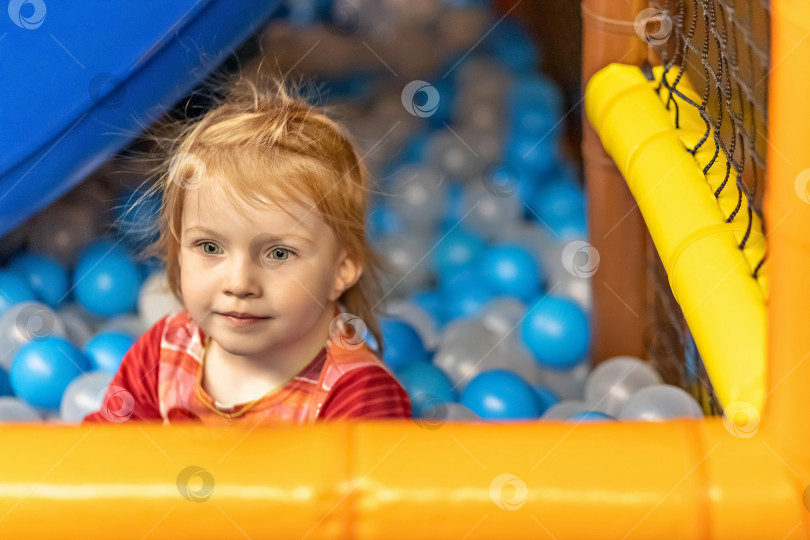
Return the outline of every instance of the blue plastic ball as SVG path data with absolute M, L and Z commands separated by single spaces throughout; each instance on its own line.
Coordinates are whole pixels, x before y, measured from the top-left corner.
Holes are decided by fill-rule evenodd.
M 427 290 L 414 293 L 410 297 L 410 301 L 417 306 L 422 309 L 430 315 L 437 328 L 442 328 L 447 321 L 443 300 L 439 290 Z
M 4 368 L 0 367 L 0 396 L 13 396 L 13 390 L 11 386 L 9 374 Z
M 478 271 L 471 268 L 467 268 L 450 277 L 440 283 L 440 290 L 445 312 L 449 320 L 466 317 L 476 316 L 486 304 L 498 296 L 489 286 Z
M 20 302 L 33 301 L 37 300 L 36 294 L 24 277 L 20 276 L 18 272 L 9 270 L 0 270 L 0 316 L 12 306 Z
M 552 80 L 542 75 L 534 74 L 520 77 L 515 81 L 510 89 L 507 99 L 510 111 L 510 123 L 516 131 L 532 133 L 542 136 L 548 132 L 554 124 L 557 124 L 563 113 L 564 103 L 564 96 L 559 86 Z M 517 110 L 528 113 L 523 115 L 516 114 Z M 550 118 L 552 125 L 547 125 Z
M 593 410 L 591 411 L 585 411 L 577 413 L 569 417 L 569 420 L 573 421 L 582 422 L 594 422 L 614 420 L 616 419 L 612 416 L 600 411 Z
M 457 273 L 464 267 L 479 258 L 485 248 L 485 244 L 481 237 L 458 226 L 449 233 L 441 233 L 437 242 L 431 254 L 431 262 L 433 270 L 440 276 L 451 276 Z
M 69 278 L 67 269 L 59 262 L 51 256 L 33 253 L 24 253 L 12 260 L 9 267 L 25 277 L 29 285 L 40 300 L 52 308 L 58 308 L 69 300 L 67 294 L 69 286 Z
M 412 326 L 400 320 L 384 317 L 380 319 L 384 350 L 384 361 L 392 370 L 398 370 L 407 365 L 417 362 L 429 362 L 428 354 L 418 333 Z
M 550 184 L 552 182 L 562 182 L 577 185 L 582 185 L 576 165 L 569 160 L 559 156 L 549 177 Z
M 109 317 L 133 311 L 137 305 L 141 276 L 138 266 L 132 259 L 126 249 L 108 240 L 103 240 L 94 243 L 84 249 L 80 255 L 74 274 L 75 295 L 78 302 L 89 312 L 98 316 Z
M 411 400 L 413 417 L 418 418 L 422 416 L 424 411 L 440 402 L 455 402 L 458 398 L 452 382 L 446 374 L 439 368 L 429 363 L 423 362 L 407 364 L 396 372 L 396 377 L 405 389 Z
M 13 390 L 22 400 L 33 406 L 48 409 L 57 409 L 60 405 L 63 393 L 73 379 L 90 369 L 90 362 L 72 343 L 61 337 L 51 336 L 42 340 L 29 342 L 18 351 L 13 360 L 10 372 L 10 379 Z
M 586 216 L 582 214 L 568 216 L 564 218 L 556 218 L 544 223 L 553 233 L 557 242 L 566 242 L 572 239 L 580 239 L 588 237 L 588 226 Z
M 379 352 L 379 345 L 377 340 L 371 332 L 367 332 L 364 338 L 364 340 L 369 347 L 374 351 Z
M 453 105 L 455 98 L 455 89 L 451 78 L 445 79 L 434 79 L 429 81 L 438 93 L 439 100 L 429 116 L 425 117 L 428 123 L 432 128 L 439 129 L 452 120 L 452 115 Z M 426 102 L 429 98 L 426 92 L 418 92 L 414 97 L 414 106 L 422 107 L 428 104 Z
M 516 21 L 509 19 L 502 19 L 485 38 L 484 46 L 487 51 L 498 59 L 499 63 L 507 67 L 515 73 L 525 73 L 537 68 L 541 60 L 541 54 L 538 46 L 532 39 L 525 27 Z
M 532 388 L 538 403 L 538 407 L 541 415 L 544 414 L 547 409 L 556 404 L 559 403 L 560 399 L 558 395 L 550 389 L 544 386 L 538 385 L 533 385 Z
M 444 215 L 441 228 L 445 232 L 458 224 L 463 219 L 464 213 L 463 205 L 464 189 L 460 183 L 452 181 L 448 183 L 446 195 L 446 203 Z
M 490 248 L 486 252 L 486 256 L 479 258 L 479 270 L 487 284 L 497 295 L 507 295 L 516 297 L 526 302 L 531 301 L 541 288 L 545 278 L 543 270 L 533 256 L 523 247 L 512 244 L 504 244 Z
M 533 354 L 537 362 L 543 367 L 561 370 L 571 369 L 579 363 L 587 352 L 590 345 L 590 333 L 588 316 L 574 300 L 558 296 L 546 296 L 530 306 L 521 325 L 521 339 Z
M 535 419 L 541 416 L 537 400 L 531 386 L 520 376 L 510 371 L 502 369 L 494 369 L 481 372 L 468 383 L 462 393 L 460 402 L 481 417 L 486 419 L 501 420 Z
M 373 204 L 369 212 L 367 220 L 367 228 L 369 236 L 374 239 L 380 239 L 390 234 L 394 234 L 402 232 L 404 228 L 404 223 L 401 217 L 391 209 L 389 205 L 380 201 Z
M 151 257 L 147 259 L 137 262 L 137 265 L 141 275 L 141 282 L 144 282 L 155 273 L 163 269 L 165 264 L 156 257 Z
M 88 358 L 91 364 L 93 370 L 111 373 L 116 373 L 124 356 L 134 344 L 136 340 L 133 336 L 119 332 L 101 332 L 90 339 L 84 346 L 84 353 Z
M 554 149 L 554 144 L 561 138 L 559 117 L 555 117 L 551 111 L 535 106 L 528 106 L 524 107 L 515 107 L 511 114 L 512 138 L 522 138 L 532 143 L 524 148 L 527 153 L 532 147 Z M 556 154 L 550 156 L 545 171 L 550 172 L 556 159 Z
M 554 181 L 545 185 L 537 192 L 536 196 L 530 203 L 533 209 L 544 222 L 555 222 L 575 216 L 584 218 L 587 212 L 585 195 L 581 186 L 565 181 Z
M 552 168 L 557 150 L 557 141 L 552 135 L 545 138 L 535 135 L 514 132 L 509 138 L 506 145 L 505 161 L 515 164 L 520 164 L 529 174 L 538 175 L 545 175 Z
M 430 140 L 430 132 L 420 132 L 411 137 L 405 144 L 401 162 L 406 163 L 417 163 L 423 161 L 427 157 L 428 144 Z
M 488 191 L 500 197 L 508 197 L 517 196 L 524 204 L 533 199 L 534 195 L 539 188 L 541 177 L 531 171 L 524 163 L 522 159 L 510 162 L 497 160 L 491 163 L 484 168 L 481 174 L 481 180 Z M 457 218 L 457 222 L 463 218 L 463 214 Z

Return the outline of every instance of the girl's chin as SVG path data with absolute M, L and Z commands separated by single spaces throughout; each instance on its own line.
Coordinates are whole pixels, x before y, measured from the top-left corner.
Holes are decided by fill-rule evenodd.
M 212 336 L 212 340 L 216 342 L 219 349 L 225 353 L 232 356 L 247 357 L 260 357 L 266 355 L 268 351 L 273 349 L 272 344 L 247 344 L 244 339 L 241 342 L 228 339 L 217 340 L 216 336 Z

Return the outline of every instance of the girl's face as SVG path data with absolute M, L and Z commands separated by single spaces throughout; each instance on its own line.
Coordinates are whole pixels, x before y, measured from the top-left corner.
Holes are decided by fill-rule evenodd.
M 316 210 L 291 203 L 285 205 L 286 211 L 271 203 L 260 209 L 246 203 L 234 205 L 217 182 L 208 182 L 196 190 L 188 190 L 185 195 L 179 255 L 181 290 L 186 309 L 198 325 L 223 349 L 233 355 L 262 357 L 276 349 L 293 348 L 303 340 L 325 342 L 328 337 L 328 324 L 334 313 L 334 303 L 344 291 L 359 279 L 359 271 L 336 243 L 333 233 Z M 261 318 L 247 325 L 223 315 L 230 312 L 249 314 Z

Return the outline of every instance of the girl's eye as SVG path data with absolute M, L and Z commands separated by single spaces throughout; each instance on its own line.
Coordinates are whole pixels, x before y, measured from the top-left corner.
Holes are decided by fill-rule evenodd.
M 286 260 L 292 253 L 291 251 L 285 248 L 277 247 L 272 249 L 269 253 L 270 258 L 277 260 Z
M 218 246 L 212 242 L 203 242 L 198 245 L 202 248 L 204 253 L 209 255 L 218 254 Z

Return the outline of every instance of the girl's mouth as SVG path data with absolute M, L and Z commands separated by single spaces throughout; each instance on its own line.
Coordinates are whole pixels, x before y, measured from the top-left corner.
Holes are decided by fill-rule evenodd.
M 229 314 L 219 314 L 232 325 L 238 327 L 243 327 L 253 325 L 258 323 L 262 321 L 269 320 L 269 317 L 240 316 L 236 316 Z

